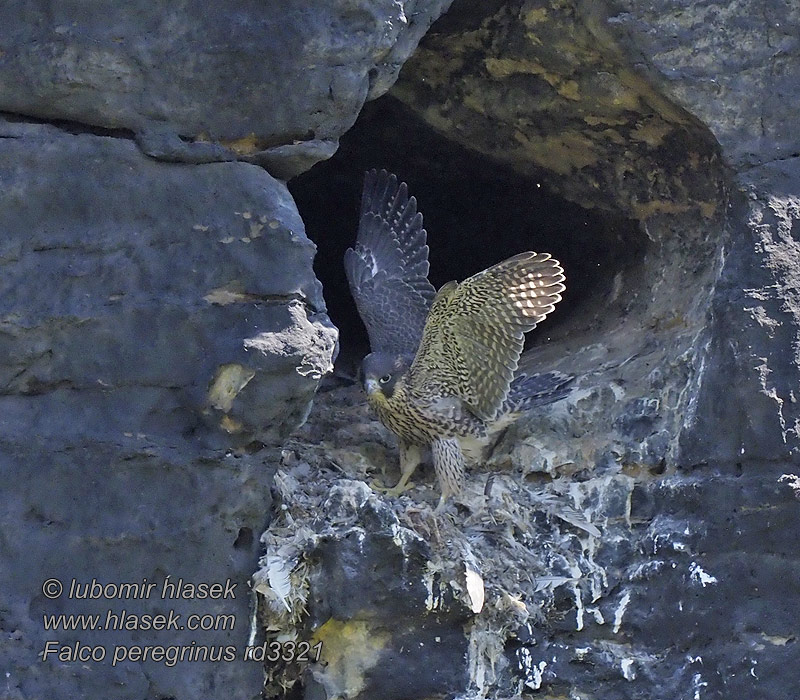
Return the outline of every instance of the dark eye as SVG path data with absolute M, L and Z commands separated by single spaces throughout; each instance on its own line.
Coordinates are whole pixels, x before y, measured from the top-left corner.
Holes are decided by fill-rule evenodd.
M 379 380 L 381 384 L 385 384 L 391 380 L 391 375 L 386 375 L 382 376 Z

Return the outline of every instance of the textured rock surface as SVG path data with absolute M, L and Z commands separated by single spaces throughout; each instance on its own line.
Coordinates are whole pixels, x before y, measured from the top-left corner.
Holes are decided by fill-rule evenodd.
M 352 124 L 365 100 L 386 91 L 432 21 L 447 7 L 448 1 L 399 3 L 388 0 L 334 0 L 313 5 L 296 1 L 265 5 L 239 0 L 215 8 L 194 0 L 165 8 L 146 2 L 117 3 L 99 12 L 81 2 L 41 2 L 33 0 L 2 10 L 2 21 L 7 30 L 0 42 L 0 110 L 49 119 L 61 119 L 107 127 L 130 129 L 140 135 L 146 151 L 170 160 L 219 160 L 239 154 L 251 155 L 278 146 L 297 149 L 298 159 L 308 160 L 309 144 L 315 144 L 312 162 L 331 154 L 330 146 Z
M 753 458 L 783 459 L 798 447 L 792 398 L 799 373 L 791 339 L 797 333 L 792 227 L 796 212 L 798 138 L 785 121 L 794 109 L 800 52 L 796 36 L 797 12 L 791 6 L 777 2 L 750 24 L 734 19 L 747 11 L 747 3 L 685 7 L 617 3 L 612 9 L 573 3 L 493 2 L 476 9 L 458 2 L 423 44 L 393 92 L 435 128 L 526 173 L 553 173 L 549 180 L 565 196 L 584 205 L 619 210 L 639 220 L 647 243 L 638 279 L 622 275 L 617 290 L 629 305 L 620 314 L 606 304 L 606 328 L 591 328 L 594 344 L 574 329 L 565 346 L 579 371 L 587 372 L 620 347 L 627 377 L 605 376 L 599 385 L 636 388 L 607 415 L 591 420 L 591 432 L 607 432 L 604 420 L 629 444 L 662 436 L 629 461 L 650 463 L 667 441 L 677 462 L 697 462 L 716 457 L 733 460 L 754 449 Z M 726 385 L 745 387 L 736 401 L 725 396 Z M 661 432 L 659 419 L 670 412 L 677 420 Z M 742 171 L 739 175 L 723 167 L 723 159 Z M 748 171 L 748 164 L 780 159 Z M 580 354 L 594 355 L 582 368 Z
M 568 200 L 638 220 L 638 242 L 622 235 L 606 243 L 631 257 L 596 259 L 598 266 L 615 265 L 567 321 L 548 334 L 552 342 L 533 350 L 535 362 L 578 376 L 583 396 L 576 406 L 570 431 L 578 439 L 564 442 L 563 430 L 547 431 L 546 445 L 542 445 L 535 425 L 522 425 L 509 441 L 517 445 L 533 434 L 538 445 L 536 467 L 552 473 L 557 464 L 618 462 L 656 468 L 675 456 L 692 392 L 687 390 L 706 342 L 709 304 L 725 238 L 726 174 L 716 143 L 699 121 L 656 90 L 646 73 L 638 70 L 614 36 L 614 27 L 596 7 L 561 3 L 491 2 L 478 8 L 458 2 L 422 45 L 391 93 L 411 107 L 432 127 L 522 173 L 520 187 L 532 187 L 543 178 Z M 567 270 L 568 281 L 587 277 L 588 269 L 572 264 Z
M 336 333 L 327 320 L 321 289 L 312 272 L 314 246 L 307 238 L 286 187 L 255 166 L 233 162 L 190 167 L 157 163 L 141 154 L 132 141 L 86 135 L 69 135 L 52 128 L 5 124 L 0 156 L 3 160 L 0 226 L 6 233 L 3 241 L 2 338 L 3 432 L 5 436 L 80 434 L 105 437 L 142 432 L 169 435 L 191 434 L 203 412 L 224 431 L 242 436 L 237 441 L 276 439 L 296 426 L 309 408 L 318 378 L 330 367 Z M 217 390 L 211 380 L 227 365 L 241 366 L 244 384 Z
M 25 437 L 22 443 L 1 442 L 0 465 L 5 481 L 0 556 L 5 563 L 0 572 L 3 595 L 0 649 L 3 673 L 2 697 L 17 700 L 32 698 L 180 698 L 229 696 L 233 686 L 241 698 L 256 698 L 264 675 L 257 663 L 241 661 L 249 632 L 252 602 L 248 582 L 258 550 L 258 536 L 269 506 L 273 470 L 265 467 L 263 458 L 239 458 L 190 447 L 180 440 L 161 441 L 143 435 L 104 442 L 88 439 L 60 442 Z M 190 615 L 225 616 L 218 630 L 167 629 L 134 631 L 130 628 L 44 632 L 44 615 L 97 615 L 105 626 L 109 610 L 115 615 L 179 615 L 178 625 L 188 626 Z M 189 650 L 207 646 L 213 655 L 228 646 L 236 648 L 236 661 L 133 662 L 124 660 L 112 665 L 115 649 L 149 645 Z M 68 599 L 69 582 L 74 579 L 81 583 L 140 583 L 145 579 L 158 585 L 150 597 L 139 599 Z M 161 599 L 165 577 L 171 581 L 233 583 L 233 597 L 217 600 Z M 108 655 L 100 662 L 83 662 L 40 657 L 47 641 L 59 641 L 58 648 L 78 645 L 103 647 Z M 64 593 L 51 601 L 41 591 L 50 577 L 64 582 Z
M 0 125 L 0 231 L 0 288 L 0 451 L 6 501 L 2 526 L 3 653 L 6 697 L 101 697 L 113 686 L 117 698 L 216 696 L 219 687 L 234 685 L 255 697 L 262 673 L 251 663 L 111 663 L 115 647 L 137 645 L 236 647 L 239 659 L 249 632 L 250 596 L 247 585 L 270 500 L 271 471 L 262 457 L 236 459 L 207 447 L 279 439 L 304 419 L 320 376 L 330 367 L 336 339 L 311 267 L 314 251 L 285 186 L 254 165 L 231 163 L 186 167 L 147 159 L 131 140 L 67 133 L 52 127 L 7 122 Z M 115 600 L 46 600 L 41 591 L 44 580 L 112 583 L 154 581 L 160 585 L 167 576 L 189 582 L 238 582 L 238 595 L 225 601 Z M 235 626 L 219 631 L 44 631 L 43 615 L 112 613 L 169 614 L 233 614 Z M 109 657 L 98 663 L 36 658 L 48 640 L 104 646 Z
M 698 212 L 708 218 L 718 211 L 721 187 L 715 143 L 701 123 L 659 91 L 631 54 L 623 48 L 600 3 L 493 1 L 479 5 L 459 1 L 428 36 L 410 62 L 392 94 L 413 107 L 428 123 L 457 141 L 510 165 L 523 174 L 542 176 L 563 195 L 583 205 L 618 210 L 639 220 L 660 213 Z
M 800 372 L 796 341 L 800 324 L 800 270 L 798 266 L 798 229 L 800 218 L 800 157 L 771 163 L 743 172 L 736 180 L 747 196 L 737 196 L 731 211 L 731 235 L 725 253 L 725 261 L 712 305 L 712 338 L 705 361 L 707 367 L 684 443 L 687 461 L 721 460 L 730 463 L 765 460 L 780 463 L 790 455 L 795 463 L 800 455 L 800 429 L 797 388 Z
M 263 537 L 268 553 L 254 578 L 256 590 L 265 595 L 261 610 L 270 641 L 277 634 L 322 645 L 318 664 L 266 664 L 268 698 L 293 685 L 299 670 L 305 670 L 304 697 L 318 698 L 379 696 L 392 699 L 457 693 L 469 678 L 463 664 L 468 644 L 462 628 L 472 615 L 463 571 L 464 557 L 457 557 L 462 569 L 432 552 L 425 539 L 389 506 L 378 498 L 365 483 L 333 475 L 314 456 L 315 494 L 310 499 L 304 481 L 309 475 L 309 463 L 301 460 L 290 472 L 279 472 L 276 478 L 281 514 Z M 285 589 L 274 584 L 285 576 Z M 325 513 L 323 518 L 309 517 L 315 512 Z M 292 452 L 293 458 L 310 455 Z
M 622 0 L 614 3 L 607 20 L 623 47 L 642 54 L 650 68 L 649 74 L 663 93 L 683 106 L 702 122 L 722 145 L 726 157 L 737 169 L 798 156 L 798 138 L 794 126 L 800 101 L 797 84 L 800 67 L 800 8 L 792 2 L 755 2 L 749 1 L 653 4 Z
M 0 455 L 6 502 L 0 540 L 2 697 L 19 698 L 116 697 L 133 698 L 256 697 L 264 675 L 258 663 L 241 661 L 253 611 L 248 584 L 269 510 L 272 477 L 278 458 L 261 445 L 278 441 L 304 421 L 319 380 L 332 367 L 337 339 L 311 266 L 315 251 L 285 184 L 272 178 L 288 179 L 335 152 L 338 137 L 354 122 L 365 99 L 386 91 L 429 24 L 448 4 L 365 0 L 313 4 L 233 2 L 216 9 L 193 1 L 158 9 L 146 3 L 106 3 L 100 11 L 83 3 L 26 2 L 0 11 L 5 28 L 0 46 Z M 183 579 L 186 583 L 236 583 L 236 597 L 223 600 L 105 599 L 46 598 L 41 585 L 49 578 L 106 585 Z M 225 629 L 139 629 L 44 631 L 45 614 L 132 614 L 178 614 L 187 626 L 189 614 L 232 616 Z M 39 660 L 48 639 L 64 645 L 100 645 L 108 656 L 102 661 L 63 656 Z M 114 649 L 138 646 L 166 648 L 167 658 L 112 664 Z M 190 658 L 169 663 L 169 650 L 189 653 Z M 237 661 L 218 660 L 231 647 Z M 191 652 L 208 648 L 210 661 Z
M 562 465 L 557 476 L 544 479 L 530 459 L 510 466 L 498 460 L 514 446 L 500 444 L 489 461 L 468 476 L 466 490 L 443 518 L 431 514 L 438 494 L 430 467 L 417 476 L 418 486 L 398 500 L 382 501 L 363 484 L 376 479 L 391 483 L 399 476 L 392 437 L 367 413 L 355 387 L 334 389 L 318 397 L 310 420 L 287 445 L 277 481 L 277 516 L 262 537 L 267 552 L 253 581 L 263 597 L 260 613 L 267 640 L 292 639 L 323 644 L 320 663 L 267 666 L 267 697 L 283 697 L 283 689 L 300 681 L 303 698 L 479 698 L 562 697 L 618 699 L 727 698 L 755 693 L 770 700 L 791 697 L 798 651 L 794 621 L 800 605 L 794 535 L 800 525 L 800 482 L 792 465 L 750 461 L 736 466 L 718 462 L 657 476 L 612 462 L 589 469 L 587 462 Z M 582 398 L 573 394 L 552 411 L 550 430 L 564 432 Z
M 514 424 L 468 479 L 466 491 L 442 520 L 429 518 L 435 497 L 429 472 L 409 495 L 389 503 L 400 525 L 423 538 L 427 565 L 440 571 L 453 598 L 443 609 L 423 611 L 419 629 L 443 614 L 466 615 L 467 654 L 460 668 L 468 679 L 456 694 L 445 682 L 436 689 L 449 698 L 711 699 L 752 696 L 776 699 L 794 696 L 800 649 L 792 623 L 800 604 L 795 534 L 799 524 L 797 388 L 800 384 L 797 239 L 800 216 L 800 141 L 791 126 L 800 62 L 794 5 L 772 2 L 756 11 L 747 3 L 659 4 L 501 1 L 479 4 L 458 0 L 427 36 L 390 93 L 443 136 L 512 167 L 523 190 L 544 181 L 573 202 L 637 221 L 641 243 L 634 246 L 628 236 L 604 239 L 631 252 L 609 275 L 609 285 L 597 284 L 531 349 L 530 357 L 544 366 L 578 375 L 571 396 Z M 294 487 L 281 495 L 290 514 L 324 510 L 326 489 L 358 489 L 345 479 L 367 479 L 396 461 L 391 439 L 365 415 L 353 414 L 344 387 L 318 399 L 314 423 L 299 434 L 285 479 L 310 468 L 331 481 L 323 492 Z M 340 543 L 354 525 L 301 517 L 265 534 L 266 549 L 292 540 L 309 601 L 322 590 L 318 544 L 302 527 Z M 341 653 L 322 666 L 287 670 L 288 678 L 304 680 L 305 697 L 370 697 L 388 692 L 378 672 L 359 674 L 364 683 L 349 687 L 325 685 L 325 678 L 344 676 Z M 345 645 L 348 623 L 379 615 L 377 610 L 339 610 L 293 619 L 291 630 L 312 639 L 329 623 L 327 643 Z M 366 548 L 361 566 L 379 579 L 395 574 L 413 590 L 420 578 L 412 563 L 400 568 L 392 555 Z M 415 665 L 398 655 L 370 652 L 368 668 L 415 676 Z M 484 606 L 475 614 L 465 572 L 468 552 L 483 583 Z M 395 110 L 404 148 L 413 149 L 415 123 Z M 370 537 L 389 536 L 395 524 L 370 520 Z M 407 688 L 404 697 L 428 697 L 429 689 Z M 401 147 L 388 136 L 385 150 Z

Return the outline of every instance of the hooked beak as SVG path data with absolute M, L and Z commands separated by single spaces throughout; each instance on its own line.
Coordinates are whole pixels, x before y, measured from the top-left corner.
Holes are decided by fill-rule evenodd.
M 377 381 L 371 378 L 367 378 L 364 382 L 364 386 L 367 394 L 371 395 L 379 390 L 379 385 Z

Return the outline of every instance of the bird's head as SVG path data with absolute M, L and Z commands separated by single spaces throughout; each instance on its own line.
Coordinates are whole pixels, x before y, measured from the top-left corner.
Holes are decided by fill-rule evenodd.
M 411 363 L 411 359 L 401 355 L 394 355 L 386 353 L 372 353 L 364 358 L 361 368 L 361 373 L 365 391 L 369 395 L 379 392 L 387 398 L 392 398 L 397 382 L 407 371 Z

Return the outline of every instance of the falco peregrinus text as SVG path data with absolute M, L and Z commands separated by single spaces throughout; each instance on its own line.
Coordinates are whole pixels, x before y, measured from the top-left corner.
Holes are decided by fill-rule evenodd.
M 436 292 L 427 278 L 429 268 L 425 229 L 414 198 L 409 198 L 406 184 L 384 171 L 366 173 L 356 246 L 345 253 L 345 269 L 356 305 L 368 331 L 371 353 L 362 361 L 363 379 L 369 402 L 383 423 L 397 435 L 400 449 L 402 478 L 390 493 L 401 493 L 419 462 L 422 448 L 430 446 L 443 500 L 460 490 L 465 467 L 460 441 L 466 438 L 484 438 L 492 423 L 505 414 L 547 401 L 568 378 L 558 373 L 532 375 L 517 373 L 525 335 L 551 312 L 565 290 L 563 269 L 549 254 L 522 252 L 459 283 L 451 281 Z

